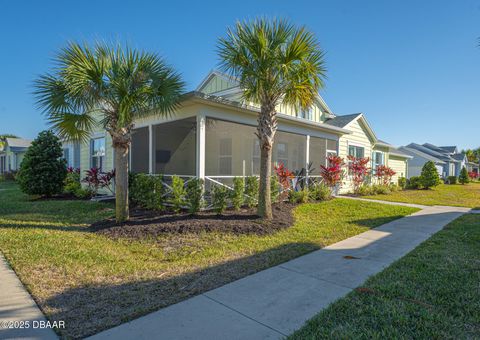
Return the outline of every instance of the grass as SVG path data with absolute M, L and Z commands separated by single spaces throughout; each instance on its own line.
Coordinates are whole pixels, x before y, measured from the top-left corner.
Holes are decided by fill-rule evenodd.
M 456 206 L 480 209 L 480 182 L 476 182 L 463 185 L 459 184 L 449 185 L 442 184 L 432 189 L 426 190 L 406 190 L 394 192 L 386 195 L 363 196 L 366 198 L 374 199 L 397 202 L 411 203 L 425 205 L 433 205 Z
M 459 218 L 407 255 L 382 272 L 371 278 L 360 288 L 334 303 L 311 320 L 301 329 L 292 335 L 289 339 L 323 339 L 327 338 L 338 339 L 469 339 L 478 338 L 480 333 L 480 214 L 469 214 Z
M 112 204 L 77 201 L 29 201 L 13 183 L 0 183 L 0 249 L 49 319 L 66 321 L 66 329 L 61 331 L 63 336 L 77 338 L 92 334 L 194 295 L 336 242 L 416 211 L 412 208 L 341 199 L 320 203 L 299 205 L 294 212 L 296 222 L 292 227 L 267 236 L 244 235 L 216 232 L 197 234 L 166 235 L 154 240 L 137 241 L 115 240 L 88 231 L 88 224 L 113 215 Z

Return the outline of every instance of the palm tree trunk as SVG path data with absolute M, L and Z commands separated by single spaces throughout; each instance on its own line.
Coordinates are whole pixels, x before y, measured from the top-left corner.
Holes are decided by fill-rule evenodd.
M 114 161 L 115 169 L 115 187 L 116 209 L 116 222 L 119 223 L 123 222 L 129 219 L 129 211 L 128 188 L 128 171 L 129 173 L 128 165 L 129 147 L 124 145 L 120 145 L 114 142 L 115 157 Z
M 277 128 L 275 114 L 275 105 L 262 105 L 261 112 L 258 119 L 257 135 L 260 141 L 261 154 L 260 163 L 260 181 L 259 186 L 258 209 L 257 211 L 258 215 L 265 219 L 272 219 L 271 194 L 270 180 L 271 176 L 271 167 L 272 151 L 275 133 Z

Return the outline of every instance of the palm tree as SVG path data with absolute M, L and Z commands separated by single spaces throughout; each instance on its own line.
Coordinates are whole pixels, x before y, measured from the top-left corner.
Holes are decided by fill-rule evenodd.
M 165 115 L 173 113 L 179 103 L 179 98 L 184 88 L 184 84 L 179 74 L 155 54 L 132 49 L 98 43 L 92 47 L 70 42 L 55 58 L 56 65 L 52 72 L 41 76 L 35 81 L 35 94 L 38 105 L 42 108 L 53 128 L 61 138 L 86 142 L 89 138 L 91 131 L 99 127 L 104 129 L 111 135 L 114 152 L 114 166 L 116 170 L 115 188 L 116 202 L 116 220 L 121 223 L 129 218 L 128 189 L 128 156 L 131 143 L 131 133 L 135 119 L 149 115 Z
M 260 182 L 258 208 L 258 214 L 266 219 L 271 219 L 272 215 L 270 195 L 270 184 L 272 149 L 275 135 L 277 128 L 276 107 L 282 102 L 299 110 L 310 108 L 317 96 L 318 90 L 324 86 L 325 71 L 324 64 L 324 55 L 314 35 L 304 27 L 297 28 L 284 20 L 276 20 L 259 19 L 249 22 L 237 22 L 234 28 L 228 28 L 227 36 L 218 40 L 218 53 L 222 70 L 238 79 L 240 85 L 243 90 L 243 98 L 247 101 L 258 103 L 260 107 L 260 112 L 258 118 L 257 133 L 260 143 L 261 153 Z

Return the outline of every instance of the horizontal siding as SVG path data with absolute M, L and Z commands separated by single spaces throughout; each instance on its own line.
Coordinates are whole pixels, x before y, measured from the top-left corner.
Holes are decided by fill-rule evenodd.
M 352 132 L 352 134 L 346 135 L 340 137 L 339 146 L 339 156 L 344 158 L 345 162 L 347 161 L 348 151 L 348 145 L 354 145 L 364 147 L 364 153 L 365 157 L 371 157 L 372 151 L 372 144 L 365 130 L 362 126 L 357 120 L 349 124 L 346 128 Z M 348 175 L 346 175 L 343 184 L 341 191 L 343 193 L 348 192 L 352 190 L 352 183 Z
M 406 177 L 407 173 L 407 163 L 405 159 L 400 158 L 390 155 L 388 159 L 388 164 L 386 164 L 396 172 L 396 176 L 393 176 L 392 180 L 394 183 L 398 183 L 398 178 L 402 177 Z

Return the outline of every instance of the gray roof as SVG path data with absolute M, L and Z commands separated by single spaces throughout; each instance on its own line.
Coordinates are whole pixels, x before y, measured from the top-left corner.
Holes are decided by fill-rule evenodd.
M 457 147 L 455 146 L 441 146 L 438 148 L 445 150 L 447 152 L 451 153 L 455 153 L 457 151 Z
M 438 164 L 445 164 L 445 162 L 429 154 L 423 152 L 417 149 L 406 146 L 408 147 L 400 147 L 398 150 L 415 157 L 416 156 L 418 156 L 431 161 Z
M 458 161 L 463 161 L 466 157 L 467 156 L 463 153 L 457 153 L 459 154 L 455 154 L 451 155 L 451 157 Z
M 327 120 L 323 123 L 330 125 L 342 128 L 344 127 L 361 115 L 361 113 L 354 113 L 356 114 L 351 114 L 347 115 L 337 116 L 333 118 Z
M 413 156 L 406 153 L 399 149 L 395 148 L 389 150 L 389 153 L 394 156 L 398 156 L 408 158 L 413 158 Z
M 406 146 L 420 151 L 433 157 L 443 161 L 453 161 L 453 159 L 447 154 L 436 151 L 429 147 L 415 143 L 411 143 Z
M 24 139 L 20 138 L 13 138 L 7 137 L 6 140 L 7 145 L 11 147 L 22 148 L 28 148 L 31 144 L 31 140 Z

